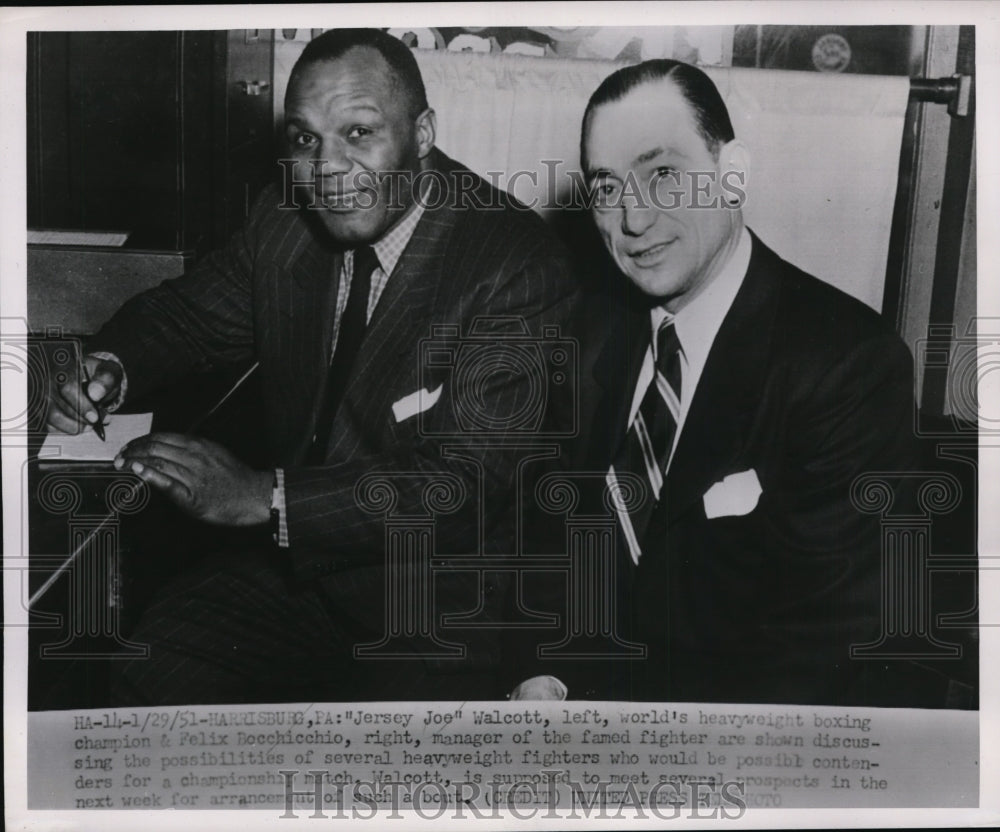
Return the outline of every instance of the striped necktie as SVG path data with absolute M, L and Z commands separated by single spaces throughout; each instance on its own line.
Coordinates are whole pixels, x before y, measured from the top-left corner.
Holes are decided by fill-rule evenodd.
M 616 513 L 633 560 L 637 565 L 641 552 L 641 542 L 647 529 L 655 507 L 659 500 L 679 418 L 681 379 L 680 345 L 672 319 L 667 318 L 661 322 L 656 335 L 656 352 L 653 378 L 647 389 L 623 443 L 608 473 L 608 483 L 615 495 Z M 649 498 L 631 501 L 631 506 L 620 495 L 631 490 L 623 481 L 630 476 L 642 481 L 648 488 Z

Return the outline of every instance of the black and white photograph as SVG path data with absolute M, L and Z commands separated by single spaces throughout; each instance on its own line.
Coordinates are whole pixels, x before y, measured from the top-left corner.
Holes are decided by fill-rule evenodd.
M 996 728 L 997 506 L 1000 307 L 995 277 L 998 176 L 996 91 L 1000 38 L 994 3 L 698 3 L 2 8 L 0 76 L 10 113 L 2 132 L 0 270 L 2 274 L 5 779 L 8 828 L 254 827 L 295 818 L 492 828 L 987 825 L 1000 822 L 1000 769 L 988 738 Z

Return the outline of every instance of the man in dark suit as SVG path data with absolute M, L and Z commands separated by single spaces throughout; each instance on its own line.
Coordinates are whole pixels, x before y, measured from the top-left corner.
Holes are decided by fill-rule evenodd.
M 522 674 L 545 673 L 562 681 L 570 698 L 797 703 L 878 703 L 886 694 L 849 650 L 879 637 L 881 547 L 879 520 L 852 505 L 851 482 L 865 472 L 897 472 L 911 467 L 911 355 L 888 323 L 869 308 L 782 260 L 744 226 L 741 209 L 750 154 L 734 133 L 723 101 L 708 76 L 690 65 L 662 59 L 619 70 L 604 81 L 591 97 L 583 121 L 582 162 L 593 191 L 593 219 L 619 274 L 607 276 L 626 299 L 593 366 L 599 397 L 582 469 L 603 474 L 619 533 L 614 604 L 618 641 L 645 645 L 644 659 L 536 661 Z M 560 687 L 543 676 L 516 695 L 548 697 Z
M 516 489 L 517 454 L 509 444 L 500 448 L 469 428 L 492 426 L 497 440 L 523 427 L 526 411 L 559 418 L 554 388 L 539 402 L 538 378 L 491 361 L 489 348 L 509 337 L 542 341 L 568 322 L 575 290 L 562 250 L 537 217 L 434 148 L 435 123 L 413 55 L 401 42 L 377 30 L 333 30 L 310 42 L 292 71 L 286 98 L 286 131 L 300 207 L 273 187 L 262 192 L 243 231 L 188 273 L 128 302 L 93 339 L 86 361 L 92 380 L 85 391 L 76 378 L 52 394 L 51 428 L 70 431 L 130 398 L 199 370 L 258 361 L 270 469 L 254 470 L 215 443 L 189 435 L 156 433 L 129 443 L 116 461 L 199 519 L 223 526 L 272 528 L 275 551 L 239 552 L 231 562 L 213 561 L 172 588 L 144 616 L 131 640 L 151 645 L 149 660 L 125 662 L 115 685 L 116 703 L 219 702 L 331 698 L 436 698 L 496 695 L 490 675 L 496 669 L 495 632 L 481 629 L 463 657 L 439 646 L 433 623 L 442 613 L 476 610 L 492 616 L 504 590 L 470 571 L 431 576 L 421 558 L 404 556 L 386 576 L 386 515 L 414 517 L 439 551 L 509 550 L 512 529 L 506 520 L 481 519 L 480 507 L 510 504 Z M 421 598 L 423 620 L 402 622 L 392 647 L 403 659 L 353 660 L 354 646 L 379 643 L 393 613 L 385 597 L 398 588 Z M 473 333 L 486 348 L 476 371 L 459 378 L 454 365 L 463 338 Z M 441 324 L 449 328 L 433 361 L 420 344 Z M 449 669 L 465 671 L 453 678 L 439 676 Z M 381 474 L 384 485 L 364 480 Z

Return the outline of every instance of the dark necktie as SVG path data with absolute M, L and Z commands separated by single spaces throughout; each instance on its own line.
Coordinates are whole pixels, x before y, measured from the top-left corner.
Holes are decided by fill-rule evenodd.
M 637 563 L 641 552 L 640 544 L 647 529 L 655 507 L 659 500 L 679 418 L 681 381 L 680 346 L 672 320 L 665 319 L 660 325 L 656 337 L 657 346 L 654 376 L 647 389 L 632 424 L 608 474 L 609 485 L 615 488 L 615 482 L 625 492 L 630 491 L 623 474 L 640 478 L 647 486 L 650 497 L 633 506 L 618 502 L 616 506 L 619 522 L 633 560 Z
M 341 402 L 367 326 L 367 309 L 373 272 L 380 264 L 372 246 L 363 246 L 354 251 L 352 275 L 348 300 L 340 322 L 334 353 L 329 367 L 324 401 L 318 417 L 312 445 L 307 456 L 307 464 L 320 464 L 324 461 L 326 449 L 334 418 Z

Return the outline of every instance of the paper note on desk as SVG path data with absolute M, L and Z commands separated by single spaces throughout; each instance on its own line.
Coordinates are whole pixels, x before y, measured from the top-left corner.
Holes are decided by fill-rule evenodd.
M 74 246 L 121 247 L 129 237 L 129 232 L 113 231 L 92 231 L 48 229 L 27 229 L 27 243 L 32 244 L 63 245 Z
M 129 441 L 150 432 L 153 414 L 106 414 L 105 419 L 105 430 L 106 440 L 102 441 L 89 425 L 80 434 L 72 435 L 52 432 L 48 434 L 39 453 L 39 462 L 73 462 L 77 461 L 100 462 L 112 462 L 120 449 Z

